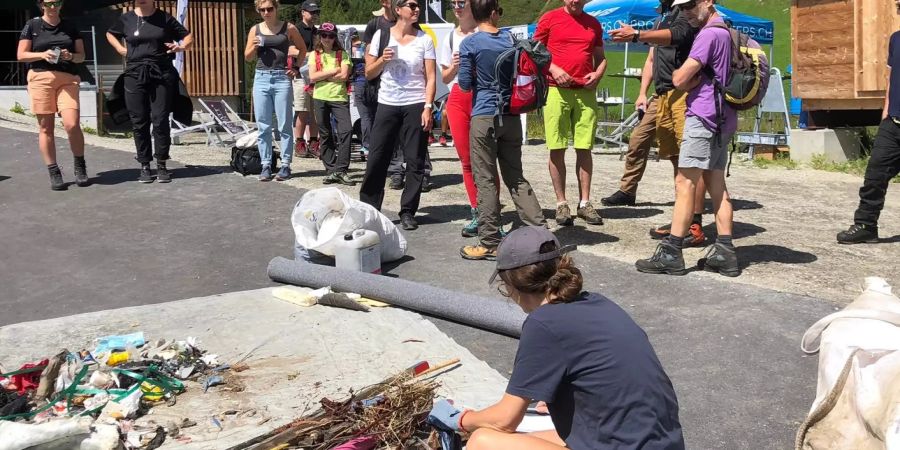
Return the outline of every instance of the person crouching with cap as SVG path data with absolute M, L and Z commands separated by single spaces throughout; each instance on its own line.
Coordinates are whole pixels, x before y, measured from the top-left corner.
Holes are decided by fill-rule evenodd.
M 622 308 L 601 294 L 582 291 L 583 279 L 581 272 L 553 234 L 544 227 L 526 226 L 511 232 L 499 245 L 496 270 L 490 281 L 500 278 L 499 292 L 510 298 L 528 314 L 523 326 L 513 371 L 503 398 L 495 405 L 479 411 L 456 409 L 449 400 L 438 400 L 428 418 L 429 423 L 442 430 L 472 433 L 466 449 L 515 449 L 519 450 L 558 449 L 586 450 L 604 448 L 631 449 L 684 449 L 684 445 L 675 392 L 645 333 Z M 532 401 L 546 401 L 555 430 L 525 434 L 515 432 Z

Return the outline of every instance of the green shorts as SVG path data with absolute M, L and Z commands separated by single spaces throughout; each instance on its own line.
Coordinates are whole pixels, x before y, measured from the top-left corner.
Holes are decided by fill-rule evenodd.
M 597 123 L 597 101 L 593 90 L 580 88 L 576 89 L 549 87 L 547 102 L 543 109 L 546 143 L 549 150 L 566 149 L 570 138 L 574 140 L 574 149 L 589 149 L 593 148 Z

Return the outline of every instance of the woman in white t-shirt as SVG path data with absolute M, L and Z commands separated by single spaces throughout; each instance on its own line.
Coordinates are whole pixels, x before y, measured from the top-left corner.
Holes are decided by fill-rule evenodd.
M 441 45 L 439 62 L 443 82 L 450 87 L 450 91 L 444 112 L 447 116 L 454 144 L 462 165 L 463 179 L 464 184 L 471 208 L 471 221 L 463 227 L 461 233 L 463 237 L 474 237 L 478 236 L 477 190 L 472 172 L 470 156 L 469 129 L 470 124 L 473 98 L 473 91 L 462 91 L 457 84 L 457 80 L 459 68 L 459 48 L 465 38 L 478 31 L 476 23 L 472 15 L 470 0 L 452 0 L 451 4 L 459 24 L 444 40 Z
M 397 22 L 393 27 L 377 30 L 372 38 L 366 58 L 366 77 L 370 80 L 381 77 L 377 110 L 374 121 L 366 170 L 360 192 L 360 200 L 381 210 L 384 193 L 384 186 L 393 150 L 398 143 L 403 150 L 406 164 L 406 181 L 401 198 L 400 213 L 401 224 L 404 230 L 413 230 L 418 227 L 414 217 L 419 205 L 424 175 L 427 146 L 427 136 L 432 126 L 432 112 L 436 86 L 435 48 L 432 39 L 416 26 L 420 11 L 418 0 L 392 0 L 392 6 L 396 12 Z M 382 43 L 382 33 L 390 33 L 385 49 L 380 48 Z

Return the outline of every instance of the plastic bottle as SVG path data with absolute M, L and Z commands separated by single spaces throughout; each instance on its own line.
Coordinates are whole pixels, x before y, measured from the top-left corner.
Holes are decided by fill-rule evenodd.
M 344 235 L 335 245 L 335 259 L 336 267 L 343 269 L 370 273 L 381 274 L 380 237 L 375 231 L 360 229 Z

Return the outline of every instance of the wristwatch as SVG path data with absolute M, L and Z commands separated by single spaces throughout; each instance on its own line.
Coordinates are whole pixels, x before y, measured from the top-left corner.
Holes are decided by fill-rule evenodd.
M 633 43 L 637 43 L 639 39 L 640 34 L 640 30 L 636 30 L 634 36 L 633 34 L 632 41 Z
M 431 103 L 426 103 L 424 106 L 424 108 L 431 109 L 433 109 L 433 104 Z

